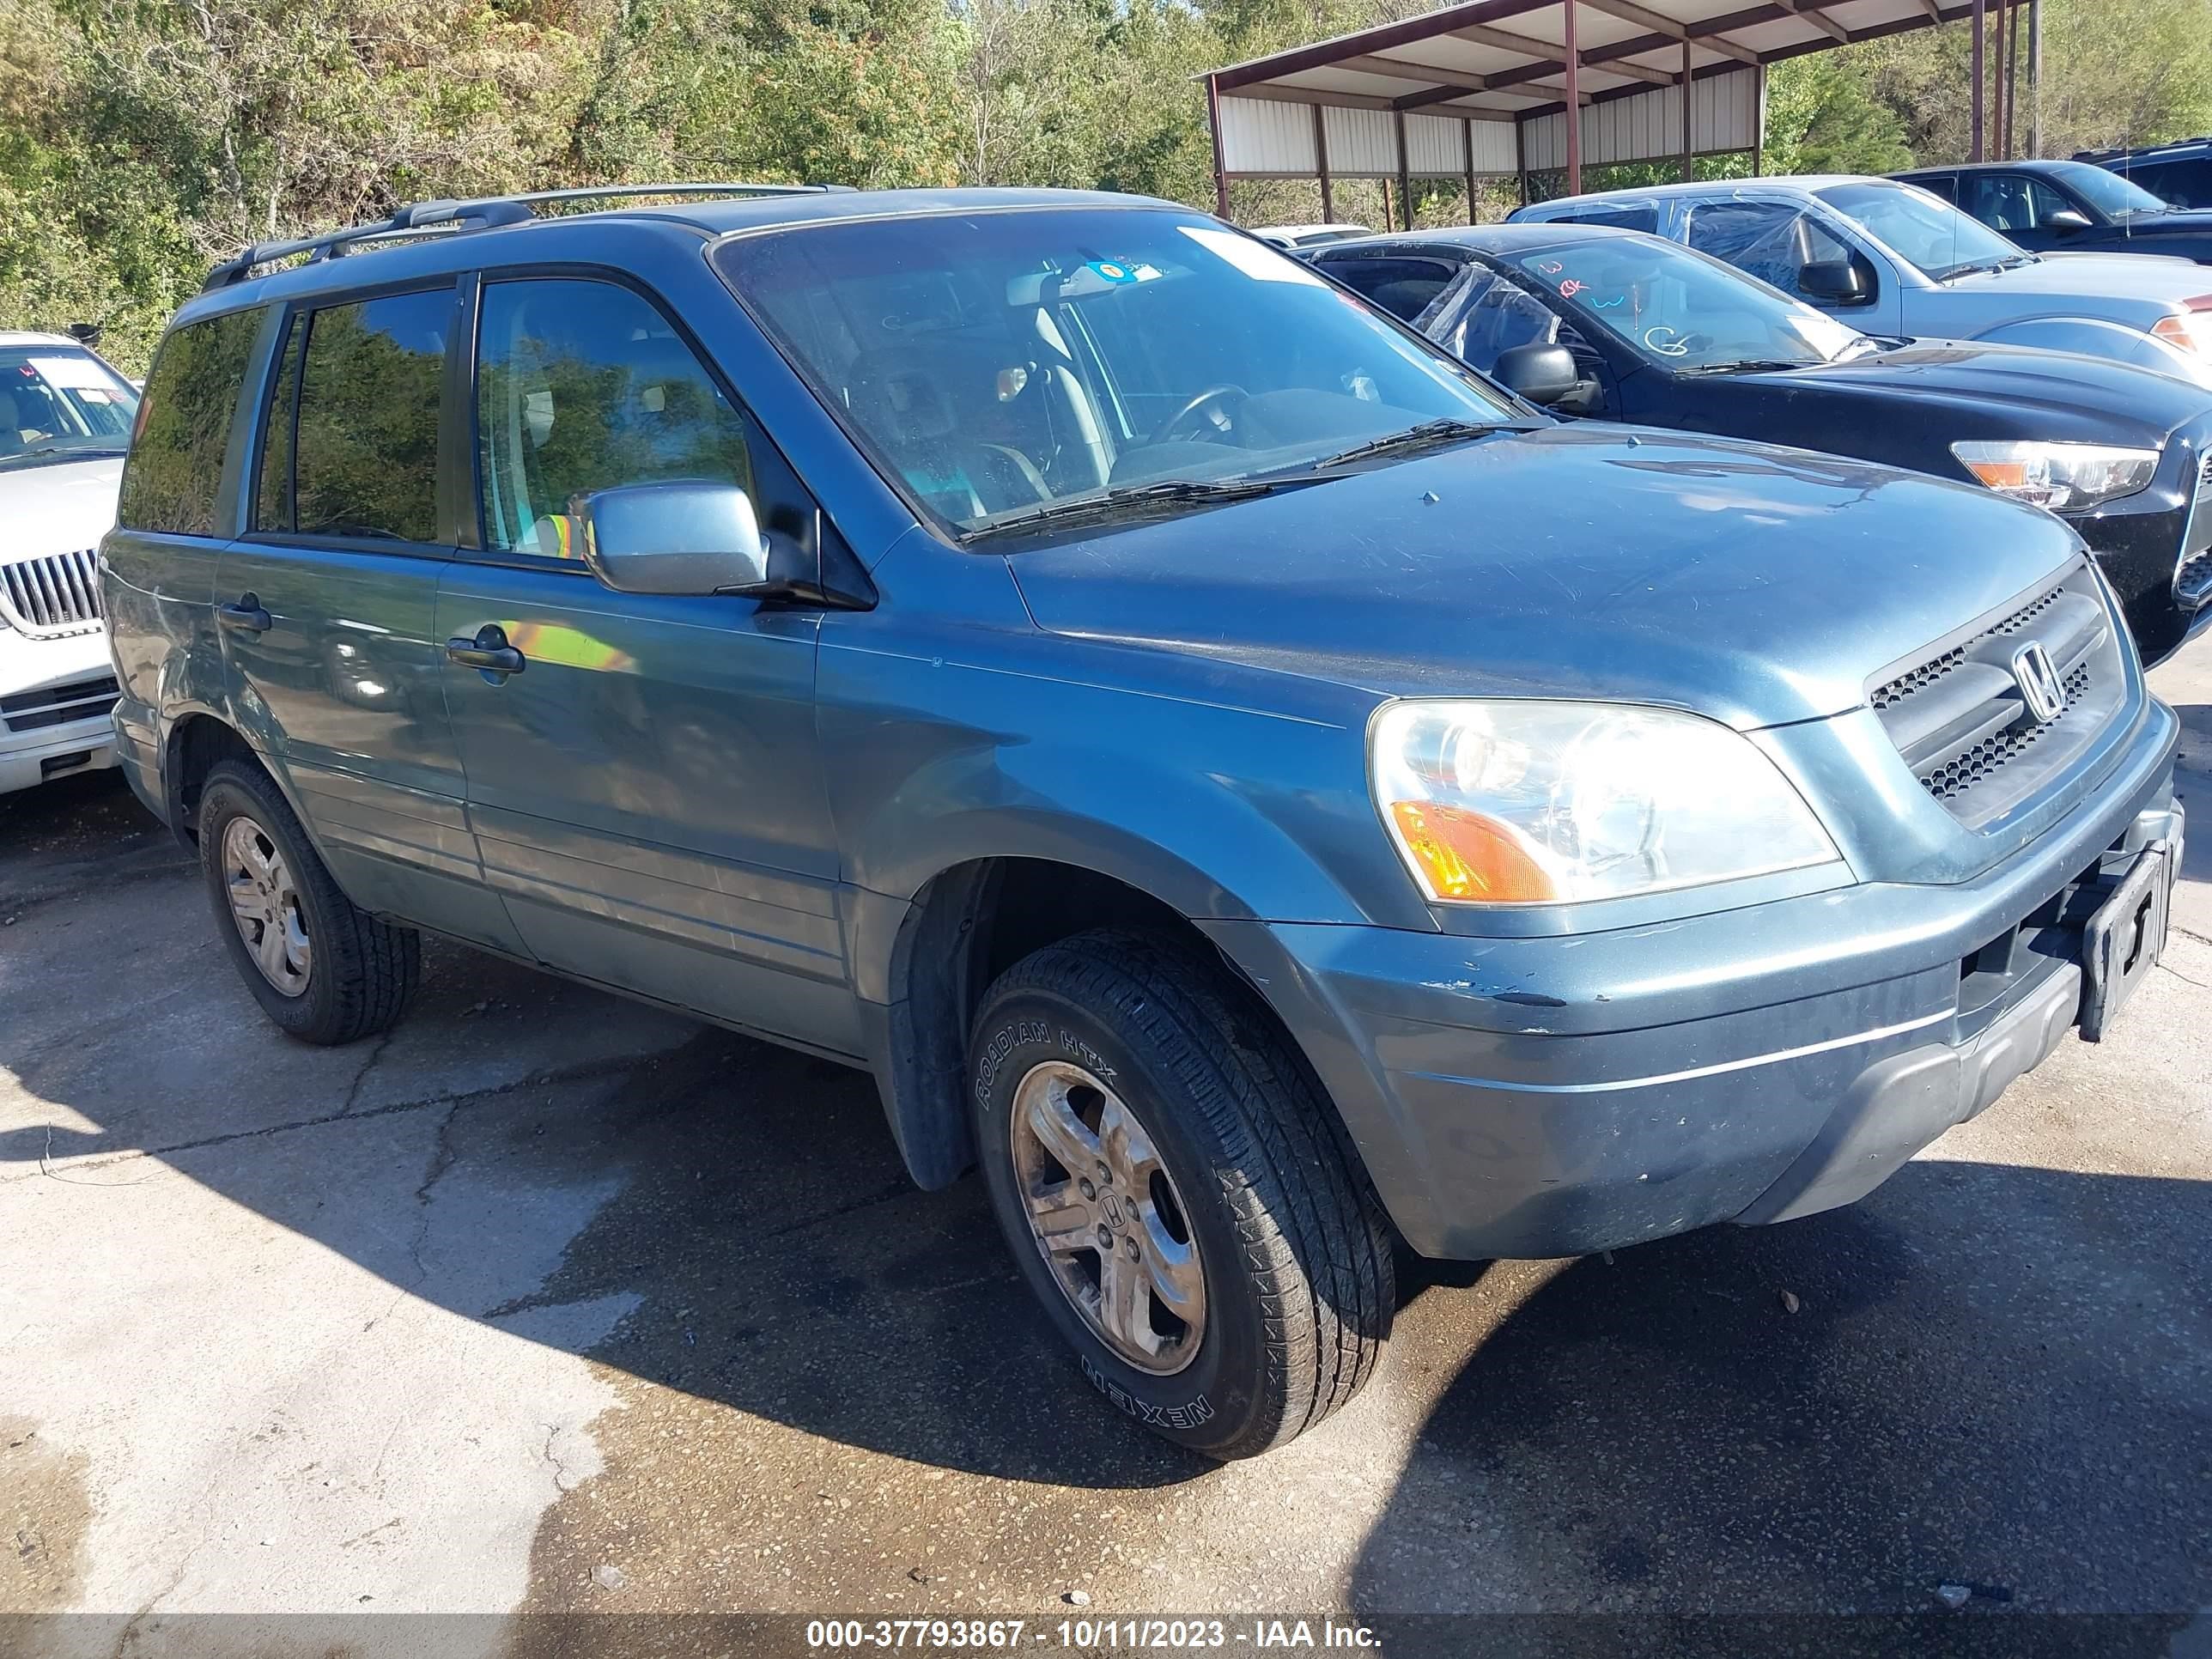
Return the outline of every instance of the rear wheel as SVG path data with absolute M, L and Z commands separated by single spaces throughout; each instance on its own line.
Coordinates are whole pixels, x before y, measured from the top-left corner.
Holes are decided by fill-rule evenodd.
M 212 769 L 202 790 L 197 818 L 203 867 L 219 928 L 244 981 L 270 1019 L 291 1036 L 319 1044 L 340 1044 L 386 1030 L 401 1016 L 420 979 L 420 937 L 412 930 L 384 922 L 350 903 L 330 875 L 282 794 L 264 772 L 245 763 L 226 760 Z
M 1395 1307 L 1389 1231 L 1331 1109 L 1262 1007 L 1219 967 L 1174 939 L 1102 930 L 1046 947 L 1011 969 L 987 993 L 971 1042 L 971 1097 L 991 1200 L 1025 1277 L 1080 1358 L 1086 1376 L 1115 1407 L 1179 1443 L 1218 1459 L 1249 1456 L 1286 1443 L 1350 1400 L 1374 1372 Z

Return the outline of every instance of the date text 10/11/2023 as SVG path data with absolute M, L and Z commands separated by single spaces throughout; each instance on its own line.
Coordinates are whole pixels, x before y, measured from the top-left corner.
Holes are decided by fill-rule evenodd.
M 861 1619 L 810 1620 L 805 1632 L 807 1647 L 815 1651 L 908 1648 L 945 1651 L 1032 1649 L 1048 1643 L 1066 1650 L 1188 1650 L 1243 1647 L 1261 1650 L 1323 1649 L 1380 1650 L 1380 1639 L 1370 1627 L 1324 1619 L 1266 1619 L 1235 1621 L 1215 1619 L 1089 1618 L 1036 1625 L 1023 1620 Z

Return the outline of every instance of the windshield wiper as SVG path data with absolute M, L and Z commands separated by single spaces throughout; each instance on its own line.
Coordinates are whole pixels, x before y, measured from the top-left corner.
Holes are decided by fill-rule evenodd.
M 1700 365 L 1675 372 L 1686 375 L 1752 373 L 1804 368 L 1821 366 L 1821 360 L 1745 359 L 1737 361 Z
M 125 453 L 125 446 L 119 444 L 96 444 L 66 442 L 50 442 L 18 450 L 10 458 L 37 458 L 63 454 L 88 456 L 107 455 Z
M 1482 423 L 1451 416 L 1425 422 L 1399 432 L 1376 438 L 1314 461 L 1309 470 L 1317 472 L 1368 458 L 1399 451 L 1486 436 L 1504 428 L 1502 422 Z
M 1206 480 L 1175 478 L 1108 490 L 1103 494 L 1047 502 L 975 526 L 963 532 L 962 540 L 1046 524 L 1112 518 L 1176 503 L 1216 503 L 1257 496 L 1318 480 L 1298 477 L 1270 477 Z

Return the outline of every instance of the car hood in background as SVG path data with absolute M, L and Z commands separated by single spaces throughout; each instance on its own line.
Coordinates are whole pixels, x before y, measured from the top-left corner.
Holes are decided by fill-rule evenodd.
M 2212 393 L 2166 374 L 2106 359 L 2040 349 L 1920 339 L 1899 349 L 1830 364 L 1747 374 L 1741 380 L 1876 398 L 1903 397 L 1946 404 L 1976 414 L 1978 435 L 1993 416 L 2022 435 L 2151 447 L 2162 444 L 2179 429 L 2212 416 Z
M 1015 554 L 1009 562 L 1035 619 L 1049 632 L 1175 650 L 1400 695 L 1610 698 L 1686 708 L 1745 729 L 1833 714 L 1863 704 L 1867 678 L 2063 568 L 2080 543 L 2056 518 L 1977 489 L 1835 457 L 1656 430 L 1575 425 L 1504 435 L 1309 488 Z
M 0 562 L 94 548 L 113 524 L 123 457 L 106 455 L 79 460 L 33 462 L 0 469 Z
M 2212 234 L 2212 210 L 2177 209 L 2162 213 L 2125 220 L 2106 228 L 2100 234 L 2131 240 L 2174 234 Z
M 2011 294 L 2087 295 L 2176 305 L 2212 293 L 2212 272 L 2182 258 L 2147 258 L 2130 253 L 2059 252 L 2039 257 L 2036 261 L 2001 270 L 1963 275 L 1943 285 L 1961 291 L 1985 286 Z

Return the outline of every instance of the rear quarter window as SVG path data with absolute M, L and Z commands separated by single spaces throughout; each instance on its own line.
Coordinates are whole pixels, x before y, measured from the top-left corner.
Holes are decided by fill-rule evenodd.
M 1658 234 L 1659 215 L 1656 204 L 1647 204 L 1641 205 L 1594 207 L 1554 216 L 1550 222 L 1602 227 Z
M 173 329 L 161 345 L 145 386 L 139 425 L 126 461 L 118 505 L 118 522 L 126 528 L 205 537 L 216 533 L 216 501 L 229 436 L 264 309 L 258 307 Z

